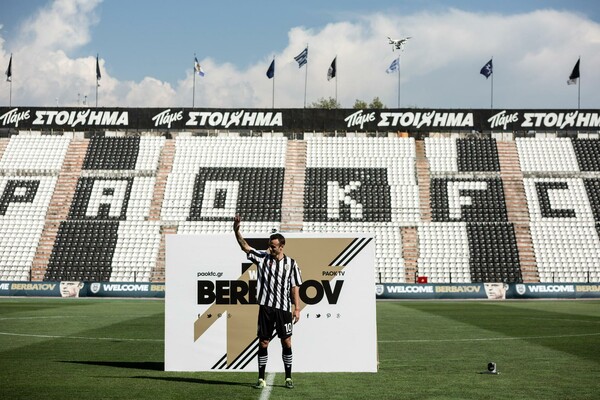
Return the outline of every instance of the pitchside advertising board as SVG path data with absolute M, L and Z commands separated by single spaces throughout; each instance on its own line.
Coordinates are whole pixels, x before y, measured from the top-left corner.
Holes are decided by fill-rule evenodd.
M 257 341 L 256 266 L 249 262 L 232 234 L 224 235 L 166 235 L 165 356 L 165 371 L 257 371 Z M 377 357 L 376 317 L 374 289 L 374 239 L 368 236 L 289 234 L 286 238 L 285 253 L 296 260 L 301 270 L 303 283 L 300 289 L 301 319 L 293 328 L 294 372 L 377 372 Z M 269 361 L 266 371 L 283 372 L 280 341 L 276 336 L 269 347 Z M 269 240 L 262 235 L 244 234 L 248 243 L 256 249 L 265 249 Z
M 74 130 L 79 131 L 103 129 L 131 129 L 148 130 L 159 129 L 170 130 L 218 129 L 310 132 L 335 131 L 419 131 L 428 132 L 434 130 L 477 131 L 584 130 L 597 131 L 600 127 L 600 110 L 508 109 L 387 109 L 383 110 L 365 109 L 337 109 L 333 110 L 313 109 L 216 109 L 184 108 L 122 108 L 0 107 L 0 128 L 44 130 Z
M 165 287 L 164 283 L 120 282 L 93 282 L 71 281 L 15 281 L 11 282 L 0 282 L 0 296 L 19 296 L 75 298 L 84 297 L 105 297 L 148 298 L 164 298 L 165 291 Z
M 540 283 L 530 284 L 478 283 L 450 284 L 415 284 L 397 283 L 379 284 L 375 285 L 375 292 L 377 300 L 409 299 L 489 299 L 493 300 L 512 299 L 549 299 L 558 298 L 565 299 L 600 298 L 600 282 L 579 283 Z M 165 283 L 115 282 L 43 281 L 0 281 L 0 296 L 22 296 L 74 298 L 81 297 L 118 297 L 165 298 Z
M 535 283 L 531 284 L 489 282 L 485 283 L 441 284 L 376 284 L 376 295 L 378 300 L 425 299 L 486 299 L 493 300 L 516 299 L 553 299 L 557 298 L 564 299 L 595 298 L 600 298 L 600 282 L 580 283 Z

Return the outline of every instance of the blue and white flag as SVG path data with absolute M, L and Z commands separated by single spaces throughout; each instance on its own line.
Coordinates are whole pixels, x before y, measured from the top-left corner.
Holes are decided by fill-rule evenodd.
M 399 68 L 399 60 L 397 57 L 390 65 L 386 71 L 387 74 L 392 73 L 398 70 Z
M 293 58 L 298 62 L 299 65 L 299 68 L 306 64 L 307 64 L 308 52 L 308 47 L 306 47 L 300 54 Z
M 195 73 L 196 73 L 200 76 L 205 76 L 205 73 L 196 57 L 195 58 L 195 62 L 194 67 Z
M 493 68 L 492 59 L 491 59 L 481 68 L 480 73 L 486 77 L 486 80 L 493 72 Z

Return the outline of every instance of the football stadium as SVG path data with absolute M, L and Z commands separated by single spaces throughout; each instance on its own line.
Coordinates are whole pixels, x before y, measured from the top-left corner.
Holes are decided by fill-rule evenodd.
M 2 398 L 18 399 L 79 397 L 98 398 L 413 398 L 453 398 L 592 399 L 600 390 L 600 115 L 597 110 L 295 109 L 197 109 L 5 107 L 0 108 L 0 224 L 0 335 Z M 297 372 L 294 391 L 284 389 L 282 373 L 267 369 L 268 391 L 253 391 L 256 351 L 246 352 L 244 369 L 237 359 L 202 371 L 165 369 L 165 333 L 169 331 L 164 298 L 180 288 L 170 287 L 168 237 L 188 235 L 233 237 L 232 222 L 240 214 L 245 231 L 267 236 L 274 231 L 295 235 L 330 236 L 360 233 L 373 238 L 372 271 L 365 281 L 376 302 L 376 372 Z M 334 300 L 353 296 L 334 283 L 352 278 L 350 266 L 347 275 L 337 270 L 309 300 L 318 296 L 330 301 L 326 313 L 351 314 Z M 318 341 L 352 355 L 363 343 L 351 340 L 352 333 L 333 326 L 324 327 Z M 313 321 L 322 315 L 306 315 L 318 327 L 336 321 Z M 317 356 L 307 362 L 310 368 L 324 362 Z M 281 363 L 273 356 L 269 366 Z

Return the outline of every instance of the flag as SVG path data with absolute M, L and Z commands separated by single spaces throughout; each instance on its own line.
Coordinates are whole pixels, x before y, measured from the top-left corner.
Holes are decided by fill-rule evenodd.
M 387 74 L 392 73 L 398 70 L 399 68 L 399 60 L 397 57 L 390 65 L 386 71 Z
M 275 71 L 275 61 L 274 58 L 268 69 L 266 73 L 266 76 L 270 79 L 272 79 L 274 77 Z
M 297 56 L 293 58 L 298 62 L 299 66 L 299 68 L 306 64 L 307 64 L 308 51 L 308 47 L 307 47 Z
M 101 79 L 101 73 L 99 63 L 98 55 L 97 54 L 96 61 L 96 79 L 99 80 Z
M 12 82 L 12 53 L 9 62 L 8 67 L 5 74 L 6 74 L 7 78 L 7 82 Z
M 480 73 L 486 77 L 486 80 L 493 72 L 493 66 L 492 59 L 491 59 L 481 68 Z
M 337 57 L 335 57 L 332 62 L 328 70 L 327 75 L 327 79 L 328 81 L 336 77 L 336 61 Z
M 194 71 L 200 76 L 205 76 L 205 73 L 196 57 L 195 58 Z
M 569 80 L 567 81 L 568 85 L 576 84 L 578 79 L 580 78 L 580 59 L 578 59 L 569 77 Z

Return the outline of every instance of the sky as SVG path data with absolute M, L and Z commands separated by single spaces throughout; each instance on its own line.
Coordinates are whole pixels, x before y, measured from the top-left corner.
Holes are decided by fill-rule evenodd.
M 362 0 L 247 1 L 135 0 L 5 0 L 0 7 L 0 70 L 5 73 L 12 53 L 12 85 L 0 78 L 0 106 L 66 106 L 95 105 L 97 54 L 102 75 L 98 88 L 98 107 L 177 107 L 264 108 L 303 108 L 305 95 L 308 106 L 323 98 L 336 98 L 342 107 L 351 108 L 357 99 L 370 103 L 376 96 L 389 108 L 404 107 L 441 108 L 491 108 L 540 108 L 578 108 L 600 109 L 600 3 L 595 0 L 507 0 L 503 1 L 385 0 L 366 2 Z M 411 36 L 403 51 L 393 51 L 386 38 Z M 568 77 L 580 57 L 580 85 L 567 85 Z M 308 45 L 308 64 L 300 68 L 294 58 Z M 493 75 L 486 79 L 479 71 L 493 57 Z M 206 76 L 193 76 L 194 55 L 198 58 Z M 400 74 L 385 72 L 396 57 L 400 57 Z M 327 81 L 327 71 L 336 56 L 337 77 Z M 267 79 L 266 70 L 275 58 L 275 79 Z

